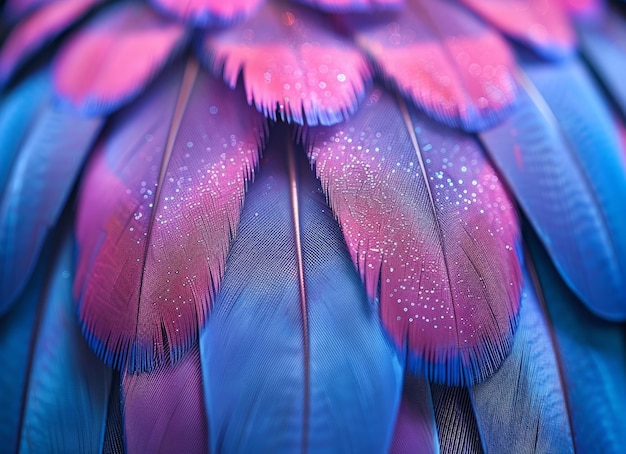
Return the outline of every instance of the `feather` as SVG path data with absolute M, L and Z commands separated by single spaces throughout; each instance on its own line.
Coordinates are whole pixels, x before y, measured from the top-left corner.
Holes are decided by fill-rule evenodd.
M 603 12 L 604 6 L 604 2 L 601 0 L 559 0 L 564 10 L 575 16 L 576 19 L 587 20 L 595 18 Z
M 17 112 L 12 110 L 12 105 L 9 101 L 8 112 L 18 115 L 15 119 L 7 119 L 5 133 L 9 136 L 1 141 L 8 142 L 7 156 L 15 154 L 16 150 L 15 131 L 10 129 L 15 120 L 22 119 L 31 124 L 22 134 L 19 151 L 12 160 L 0 199 L 0 256 L 4 258 L 0 265 L 0 292 L 3 296 L 0 302 L 0 314 L 7 310 L 24 287 L 37 259 L 45 238 L 50 228 L 55 225 L 90 148 L 102 125 L 102 119 L 85 118 L 66 111 L 56 106 L 48 99 L 36 107 L 20 105 Z M 35 79 L 33 88 L 36 92 L 43 89 Z M 28 94 L 23 101 L 27 102 L 31 99 Z M 27 121 L 26 116 L 32 117 Z
M 9 18 L 20 19 L 27 14 L 40 8 L 50 3 L 53 3 L 53 0 L 6 0 L 6 5 L 4 10 Z
M 8 379 L 8 386 L 3 388 L 3 401 L 8 400 L 14 411 L 3 417 L 16 418 L 7 426 L 4 420 L 2 427 L 19 428 L 7 439 L 3 438 L 3 448 L 17 442 L 20 452 L 55 452 L 93 452 L 101 450 L 111 374 L 90 350 L 83 338 L 76 322 L 71 295 L 73 243 L 71 239 L 55 237 L 55 242 L 61 246 L 56 258 L 40 269 L 33 283 L 22 300 L 3 322 L 12 330 L 21 331 L 23 342 L 18 348 L 13 349 L 6 341 L 13 342 L 18 338 L 7 337 L 0 341 L 0 351 L 4 356 L 2 373 L 4 382 Z M 15 376 L 5 376 L 16 372 L 21 375 Z M 19 363 L 18 371 L 11 368 Z M 17 439 L 10 440 L 16 433 Z M 28 318 L 31 323 L 23 323 Z
M 264 0 L 230 0 L 226 1 L 222 0 L 149 0 L 157 8 L 179 20 L 187 22 L 196 26 L 219 25 L 229 24 L 239 19 L 246 18 L 256 11 L 259 6 L 264 3 Z
M 540 55 L 552 59 L 559 59 L 569 56 L 574 52 L 576 43 L 576 36 L 564 10 L 561 2 L 550 0 L 460 0 L 467 6 L 510 37 L 527 45 Z
M 626 180 L 621 162 L 619 137 L 613 129 L 610 113 L 579 63 L 571 62 L 558 66 L 535 64 L 526 66 L 525 93 L 521 93 L 519 107 L 509 121 L 481 135 L 491 156 L 509 183 L 516 196 L 565 279 L 593 312 L 612 319 L 624 319 L 626 315 L 626 230 L 623 203 L 626 193 Z
M 199 350 L 196 345 L 179 363 L 173 366 L 166 364 L 148 374 L 125 374 L 122 380 L 124 424 L 127 453 L 158 452 L 206 453 L 208 446 L 207 421 L 205 411 Z
M 39 72 L 25 80 L 3 99 L 0 105 L 0 147 L 1 151 L 0 156 L 0 194 L 4 193 L 14 159 L 19 153 L 22 143 L 32 128 L 39 113 L 47 104 L 50 85 L 46 72 Z
M 178 360 L 195 343 L 199 327 L 203 324 L 220 281 L 231 238 L 235 232 L 245 188 L 256 164 L 265 129 L 263 119 L 255 110 L 248 107 L 241 92 L 228 90 L 220 83 L 198 69 L 193 59 L 187 65 L 177 64 L 134 104 L 117 116 L 87 169 L 81 192 L 78 215 L 79 267 L 75 289 L 80 298 L 79 313 L 91 345 L 106 362 L 118 368 L 128 367 L 129 372 L 150 370 L 157 364 Z
M 54 64 L 54 84 L 62 99 L 84 112 L 91 114 L 109 114 L 140 92 L 154 77 L 169 60 L 186 44 L 187 36 L 184 27 L 166 20 L 148 8 L 137 3 L 123 3 L 109 8 L 106 13 L 94 19 L 90 25 L 75 35 L 62 48 L 56 57 Z
M 354 34 L 356 42 L 367 52 L 384 78 L 432 117 L 448 125 L 469 130 L 480 130 L 502 119 L 509 111 L 515 99 L 514 60 L 509 48 L 501 37 L 459 6 L 444 0 L 411 0 L 405 10 L 374 17 L 362 15 L 346 22 Z
M 417 452 L 438 454 L 440 451 L 430 387 L 427 381 L 420 377 L 405 375 L 402 397 L 395 425 L 393 440 L 390 452 L 394 454 L 409 454 Z
M 111 383 L 112 385 L 109 397 L 107 416 L 102 453 L 105 454 L 124 454 L 124 445 L 123 424 L 121 410 L 121 400 L 120 389 L 121 383 L 119 371 L 113 371 Z
M 544 452 L 573 453 L 574 449 L 566 400 L 561 382 L 560 367 L 555 349 L 550 323 L 533 287 L 533 282 L 528 272 L 524 270 L 525 287 L 521 304 L 519 325 L 511 353 L 493 377 L 469 389 L 479 430 L 483 439 L 489 441 L 489 450 L 496 452 Z
M 17 452 L 20 444 L 22 407 L 26 392 L 25 385 L 28 379 L 29 359 L 35 338 L 34 327 L 37 321 L 38 309 L 45 282 L 47 268 L 51 260 L 50 251 L 45 251 L 42 255 L 37 269 L 19 300 L 19 304 L 14 305 L 9 312 L 0 317 L 0 363 L 3 367 L 0 371 L 0 437 L 2 441 L 2 448 L 10 452 Z
M 368 12 L 389 9 L 401 9 L 404 5 L 406 0 L 300 0 L 301 2 L 326 11 L 335 12 L 344 12 L 353 11 Z
M 202 335 L 200 343 L 208 413 L 211 423 L 211 450 L 218 452 L 295 452 L 299 451 L 322 452 L 332 449 L 348 452 L 382 452 L 389 447 L 400 396 L 403 370 L 370 305 L 342 241 L 340 231 L 304 159 L 295 158 L 293 146 L 284 140 L 288 134 L 281 128 L 272 134 L 277 140 L 270 144 L 255 184 L 250 190 L 243 208 L 240 229 L 227 264 L 223 283 L 213 312 Z
M 571 419 L 576 452 L 599 452 L 614 453 L 621 452 L 626 444 L 626 433 L 623 429 L 623 416 L 626 412 L 626 337 L 623 324 L 614 324 L 598 318 L 591 314 L 571 292 L 560 278 L 535 235 L 528 235 L 528 241 L 542 289 L 551 322 L 555 335 L 561 362 Z
M 437 382 L 451 384 L 472 383 L 493 373 L 508 353 L 519 304 L 520 274 L 515 249 L 519 234 L 516 224 L 516 213 L 497 175 L 472 137 L 437 124 L 376 89 L 355 117 L 334 128 L 311 128 L 308 133 L 310 157 L 343 230 L 350 252 L 371 297 L 380 295 L 381 318 L 401 351 L 408 349 L 410 369 Z
M 216 75 L 223 75 L 224 81 L 234 88 L 241 72 L 249 103 L 270 118 L 276 119 L 277 111 L 281 119 L 309 125 L 337 123 L 356 111 L 357 106 L 371 77 L 367 62 L 355 46 L 345 39 L 329 30 L 323 17 L 314 12 L 295 5 L 286 6 L 282 3 L 268 3 L 249 21 L 223 31 L 207 34 L 202 44 L 202 59 Z
M 623 82 L 623 76 L 626 72 L 626 21 L 620 12 L 612 7 L 606 14 L 602 15 L 602 19 L 594 23 L 579 25 L 579 33 L 581 44 L 581 50 L 585 58 L 590 64 L 608 91 L 612 100 L 619 109 L 622 116 L 626 118 L 626 86 Z
M 102 0 L 64 0 L 55 2 L 51 5 L 45 5 L 19 23 L 11 32 L 3 44 L 0 53 L 0 86 L 10 79 L 20 65 L 31 57 L 45 45 L 65 30 L 86 13 L 89 9 Z
M 431 385 L 431 390 L 440 446 L 440 453 L 445 454 L 454 454 L 458 453 L 471 454 L 479 454 L 485 452 L 484 440 L 481 438 L 468 389 L 463 387 L 448 387 L 440 385 Z
M 623 280 L 625 150 L 616 146 L 626 135 L 616 92 L 586 47 L 581 54 L 604 86 L 603 99 L 581 65 L 572 26 L 591 28 L 586 0 L 406 0 L 404 15 L 393 16 L 394 0 L 295 0 L 221 0 L 111 0 L 91 9 L 90 19 L 71 22 L 53 40 L 43 24 L 32 36 L 51 37 L 40 51 L 24 52 L 17 69 L 0 90 L 0 201 L 8 188 L 33 186 L 32 197 L 7 201 L 6 216 L 46 209 L 60 179 L 38 171 L 61 162 L 20 164 L 51 108 L 54 93 L 82 115 L 97 114 L 106 124 L 73 197 L 52 224 L 77 226 L 79 243 L 78 261 L 51 272 L 62 237 L 56 231 L 29 238 L 36 223 L 14 222 L 13 234 L 25 232 L 20 244 L 6 241 L 11 257 L 0 250 L 0 273 L 20 267 L 38 240 L 44 242 L 22 282 L 5 283 L 19 298 L 0 318 L 0 451 L 65 452 L 184 451 L 251 452 L 493 452 L 570 452 L 594 452 L 625 451 L 626 339 L 624 324 L 598 321 L 564 286 L 546 257 L 534 255 L 526 266 L 537 260 L 547 311 L 532 304 L 529 279 L 524 293 L 519 258 L 519 225 L 509 188 L 538 227 L 527 200 L 544 196 L 535 186 L 561 189 L 545 198 L 566 207 L 565 217 L 584 212 L 593 224 L 549 220 L 547 201 L 534 202 L 555 237 L 571 239 L 553 257 L 575 256 L 572 274 L 610 288 Z M 361 36 L 377 28 L 365 16 L 390 28 L 380 38 L 408 40 L 429 32 L 429 43 L 399 58 L 395 70 L 421 60 L 418 70 L 474 102 L 475 116 L 440 125 L 386 73 Z M 21 15 L 10 10 L 20 1 L 1 0 L 0 42 L 48 8 L 62 9 L 74 0 L 23 0 Z M 525 172 L 532 152 L 515 154 L 515 143 L 554 157 L 535 172 L 551 184 L 523 173 L 524 185 L 513 182 L 499 160 L 523 165 L 508 174 Z M 487 151 L 482 129 L 513 114 L 501 141 Z M 449 59 L 449 73 L 429 67 L 428 48 Z M 197 56 L 183 49 L 192 39 L 201 58 L 219 78 L 211 78 L 196 66 Z M 59 271 L 66 289 L 63 309 L 51 304 Z M 626 301 L 622 284 L 600 306 Z M 206 42 L 231 46 L 222 63 Z M 72 308 L 64 269 L 76 274 Z M 387 84 L 390 97 L 377 87 L 368 99 L 372 77 Z M 295 130 L 305 136 L 305 151 L 292 145 Z M 262 163 L 258 155 L 271 129 L 271 146 Z M 511 139 L 511 121 L 528 137 Z M 620 247 L 606 246 L 612 234 Z M 172 56 L 186 51 L 184 63 Z

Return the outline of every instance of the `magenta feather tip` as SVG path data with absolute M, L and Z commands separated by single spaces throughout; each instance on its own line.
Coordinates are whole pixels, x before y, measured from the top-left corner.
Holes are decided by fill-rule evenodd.
M 249 101 L 267 116 L 275 120 L 277 116 L 283 120 L 300 124 L 334 124 L 354 113 L 371 77 L 366 59 L 351 42 L 329 30 L 322 16 L 299 7 L 271 3 L 262 8 L 251 20 L 220 32 L 208 34 L 203 43 L 205 57 L 214 73 L 223 75 L 225 81 L 234 89 L 241 74 Z
M 432 380 L 459 383 L 471 383 L 492 373 L 508 353 L 519 303 L 521 277 L 515 251 L 519 238 L 516 213 L 505 189 L 473 138 L 438 125 L 415 113 L 377 88 L 369 97 L 357 115 L 341 125 L 329 128 L 315 128 L 307 131 L 311 159 L 340 224 L 353 259 L 372 298 L 379 298 L 382 320 L 399 348 L 408 350 L 412 370 L 423 372 Z

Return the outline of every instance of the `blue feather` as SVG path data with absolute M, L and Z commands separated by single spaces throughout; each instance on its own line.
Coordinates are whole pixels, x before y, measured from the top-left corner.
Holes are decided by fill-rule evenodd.
M 4 192 L 11 167 L 14 160 L 19 151 L 25 137 L 28 133 L 38 113 L 46 99 L 46 95 L 50 90 L 49 73 L 41 72 L 32 76 L 21 84 L 7 96 L 0 106 L 0 194 Z
M 561 362 L 576 451 L 582 453 L 598 452 L 607 453 L 621 453 L 626 445 L 626 432 L 624 428 L 624 416 L 626 412 L 626 336 L 623 325 L 611 323 L 593 316 L 577 299 L 560 279 L 556 271 L 536 238 L 532 238 L 529 243 L 555 335 Z
M 20 145 L 19 154 L 15 154 L 0 200 L 0 256 L 4 259 L 0 264 L 0 315 L 6 311 L 23 288 L 34 266 L 48 231 L 56 222 L 91 146 L 101 127 L 103 120 L 82 117 L 56 107 L 50 102 L 46 102 L 36 116 Z M 0 128 L 7 129 L 11 127 L 11 121 Z M 25 106 L 23 114 L 28 113 Z
M 256 180 L 245 201 L 238 234 L 226 265 L 224 278 L 210 319 L 201 337 L 201 350 L 212 451 L 231 452 L 298 452 L 302 449 L 317 453 L 333 448 L 348 452 L 382 452 L 389 447 L 400 396 L 403 370 L 362 287 L 359 275 L 354 268 L 338 227 L 303 156 L 295 163 L 292 146 L 282 139 L 289 134 L 279 129 Z
M 111 383 L 111 372 L 103 365 L 89 348 L 78 327 L 72 299 L 73 242 L 68 238 L 53 238 L 62 243 L 59 254 L 54 260 L 43 263 L 33 283 L 13 313 L 2 321 L 18 333 L 24 343 L 12 351 L 9 343 L 18 338 L 9 337 L 0 339 L 0 351 L 3 356 L 1 379 L 3 383 L 2 404 L 8 403 L 14 411 L 7 413 L 3 404 L 2 418 L 12 419 L 8 424 L 3 421 L 2 428 L 17 428 L 8 442 L 19 447 L 19 452 L 93 452 L 102 450 L 107 404 Z M 13 370 L 17 370 L 23 378 L 19 382 L 11 375 Z M 22 315 L 22 306 L 28 315 Z M 23 323 L 29 318 L 31 323 Z
M 123 422 L 121 406 L 121 381 L 119 372 L 114 371 L 112 375 L 112 384 L 108 402 L 107 417 L 104 435 L 102 454 L 124 454 L 124 445 Z
M 478 426 L 484 440 L 489 440 L 489 448 L 495 452 L 552 452 L 565 453 L 574 452 L 570 423 L 550 327 L 527 270 L 525 268 L 524 275 L 525 287 L 522 298 L 520 313 L 520 321 L 511 354 L 494 376 L 484 382 L 473 387 L 470 391 Z
M 624 84 L 624 74 L 626 74 L 626 19 L 614 8 L 610 8 L 609 12 L 603 15 L 603 20 L 598 23 L 586 24 L 580 26 L 578 30 L 581 44 L 581 51 L 585 58 L 590 64 L 604 85 L 610 93 L 612 99 L 623 115 L 626 116 L 626 84 Z
M 522 78 L 525 91 L 520 92 L 519 106 L 510 119 L 495 129 L 484 132 L 481 136 L 492 158 L 503 174 L 565 279 L 592 311 L 609 319 L 626 319 L 626 212 L 623 207 L 626 196 L 626 181 L 620 155 L 620 144 L 608 110 L 586 72 L 576 60 L 557 65 L 534 63 L 524 65 L 529 78 Z
M 2 366 L 0 370 L 0 398 L 0 440 L 2 440 L 2 450 L 6 449 L 6 452 L 17 452 L 18 447 L 21 421 L 20 415 L 28 374 L 29 360 L 32 348 L 34 332 L 42 290 L 44 286 L 47 267 L 50 262 L 50 251 L 44 251 L 41 255 L 39 264 L 25 291 L 9 312 L 0 318 L 0 362 Z

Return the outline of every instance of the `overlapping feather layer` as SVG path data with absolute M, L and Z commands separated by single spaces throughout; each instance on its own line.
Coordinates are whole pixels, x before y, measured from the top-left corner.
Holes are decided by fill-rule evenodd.
M 626 65 L 623 19 L 617 10 L 595 1 L 380 0 L 220 1 L 9 0 L 4 12 L 11 29 L 0 51 L 0 82 L 9 96 L 0 104 L 0 255 L 1 322 L 19 327 L 0 338 L 2 350 L 19 334 L 29 345 L 14 362 L 17 377 L 29 377 L 48 361 L 40 347 L 58 320 L 19 309 L 37 297 L 21 289 L 43 285 L 45 272 L 30 277 L 38 262 L 67 261 L 67 253 L 42 255 L 43 244 L 58 242 L 68 228 L 48 233 L 61 218 L 74 216 L 78 255 L 74 293 L 83 334 L 98 357 L 121 372 L 112 385 L 84 391 L 102 413 L 90 416 L 91 440 L 113 453 L 123 444 L 128 451 L 178 447 L 191 451 L 235 451 L 253 446 L 286 452 L 365 449 L 481 452 L 516 443 L 518 450 L 563 451 L 588 448 L 592 435 L 582 429 L 590 417 L 605 418 L 604 449 L 618 451 L 625 443 L 613 421 L 626 405 L 626 398 L 616 385 L 624 374 L 623 327 L 594 319 L 582 306 L 609 320 L 626 319 L 626 236 L 623 205 L 626 189 L 623 139 L 624 103 L 615 65 Z M 31 438 L 36 379 L 24 379 L 17 415 L 2 427 L 17 433 L 15 447 Z M 574 351 L 590 357 L 609 404 L 596 414 L 579 402 L 587 398 Z M 556 276 L 537 245 L 533 257 L 524 258 L 517 202 L 562 276 Z M 585 330 L 584 317 L 591 319 L 591 345 L 570 345 L 568 335 Z M 567 300 L 575 318 L 559 324 L 556 311 Z M 610 332 L 605 349 L 596 344 L 602 322 Z M 528 278 L 535 264 L 548 280 Z M 494 396 L 501 387 L 513 387 L 513 393 Z M 578 52 L 576 37 L 581 36 L 584 62 Z M 493 430 L 506 419 L 510 431 Z M 564 290 L 561 277 L 577 296 Z

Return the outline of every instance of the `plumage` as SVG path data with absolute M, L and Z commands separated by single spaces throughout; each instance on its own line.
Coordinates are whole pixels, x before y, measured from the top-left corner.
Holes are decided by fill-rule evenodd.
M 0 386 L 3 391 L 0 395 L 0 436 L 4 447 L 7 451 L 16 452 L 20 444 L 23 407 L 23 402 L 29 375 L 29 360 L 34 340 L 34 328 L 38 320 L 37 316 L 40 297 L 45 282 L 51 254 L 48 250 L 46 254 L 42 252 L 39 269 L 30 281 L 31 287 L 23 293 L 18 304 L 14 305 L 9 312 L 0 319 L 0 360 L 3 367 L 3 372 L 0 376 Z
M 113 371 L 111 383 L 111 390 L 109 394 L 109 398 L 107 410 L 107 417 L 104 432 L 104 439 L 102 449 L 102 454 L 124 454 L 124 434 L 121 405 L 120 376 L 119 371 Z
M 193 344 L 205 320 L 221 278 L 231 239 L 236 230 L 245 186 L 255 168 L 264 133 L 263 118 L 246 105 L 241 92 L 231 91 L 199 69 L 195 61 L 176 63 L 136 104 L 119 114 L 89 164 L 84 181 L 78 208 L 77 235 L 80 256 L 76 286 L 81 321 L 94 348 L 108 364 L 134 371 L 151 370 L 155 365 L 179 359 Z M 218 129 L 208 129 L 211 124 L 220 125 Z
M 619 137 L 615 130 L 610 112 L 589 77 L 579 64 L 563 64 L 558 70 L 544 63 L 528 64 L 518 107 L 513 115 L 499 126 L 481 134 L 481 138 L 495 163 L 501 171 L 564 277 L 594 312 L 613 319 L 623 319 L 626 314 L 626 269 L 624 265 L 626 232 L 622 221 L 623 201 L 626 194 L 626 180 L 620 177 L 623 173 Z M 569 94 L 574 90 L 578 97 L 572 102 Z M 571 247 L 572 242 L 580 246 L 576 248 Z
M 357 43 L 367 52 L 382 77 L 393 85 L 405 96 L 427 112 L 430 116 L 449 125 L 470 130 L 481 130 L 504 117 L 515 100 L 514 63 L 512 53 L 502 37 L 468 12 L 446 0 L 423 0 L 419 1 L 408 1 L 406 8 L 396 12 L 373 16 L 357 16 L 344 22 L 353 32 Z M 408 54 L 414 57 L 407 59 Z
M 559 365 L 559 353 L 546 311 L 534 287 L 535 283 L 528 272 L 524 270 L 525 285 L 521 303 L 520 322 L 511 353 L 491 379 L 471 388 L 470 395 L 478 428 L 482 438 L 493 452 L 545 452 L 574 453 L 574 447 L 567 406 L 567 398 L 562 383 Z
M 461 453 L 474 454 L 480 454 L 486 451 L 485 441 L 481 438 L 468 389 L 464 387 L 449 387 L 432 384 L 431 389 L 432 397 L 440 444 L 440 453 L 445 454 Z
M 218 24 L 231 23 L 237 19 L 241 19 L 248 16 L 264 3 L 264 0 L 231 0 L 227 1 L 219 0 L 149 0 L 156 8 L 180 20 L 192 23 L 196 25 L 203 26 Z
M 226 272 L 213 312 L 200 341 L 208 414 L 211 421 L 211 451 L 226 452 L 295 452 L 299 451 L 322 452 L 334 449 L 346 452 L 385 451 L 389 447 L 400 396 L 402 367 L 369 302 L 343 243 L 338 226 L 325 202 L 318 183 L 310 172 L 303 152 L 297 157 L 287 134 L 275 134 L 243 208 L 240 228 L 226 267 Z M 249 392 L 242 396 L 241 388 Z
M 328 28 L 322 16 L 301 7 L 276 2 L 267 4 L 249 21 L 218 32 L 207 34 L 202 43 L 202 58 L 216 75 L 220 75 L 234 89 L 241 74 L 249 103 L 255 105 L 260 112 L 273 119 L 279 118 L 301 124 L 335 124 L 354 113 L 371 77 L 370 71 L 365 58 L 352 43 Z
M 611 9 L 602 18 L 587 25 L 579 27 L 580 32 L 581 50 L 584 57 L 591 63 L 599 78 L 611 93 L 613 101 L 619 110 L 622 116 L 626 116 L 626 88 L 622 82 L 622 76 L 626 70 L 626 63 L 623 58 L 626 47 L 626 22 L 618 10 Z
M 624 3 L 613 0 L 9 0 L 0 2 L 0 452 L 31 452 L 616 452 L 626 451 L 622 415 L 626 410 L 625 271 L 626 119 L 620 70 L 626 66 Z
M 0 85 L 11 77 L 20 65 L 58 35 L 93 6 L 102 0 L 62 0 L 41 8 L 36 11 L 14 29 L 5 42 L 0 52 Z
M 18 154 L 22 143 L 31 130 L 39 112 L 45 104 L 50 88 L 46 73 L 42 72 L 28 78 L 15 88 L 11 94 L 4 98 L 0 110 L 0 138 L 2 150 L 0 154 L 0 188 L 3 192 L 10 176 L 13 161 Z
M 307 133 L 311 160 L 342 228 L 352 257 L 371 297 L 380 297 L 381 318 L 399 349 L 408 355 L 410 369 L 438 382 L 468 384 L 490 375 L 508 353 L 518 311 L 520 279 L 515 247 L 519 235 L 515 211 L 504 188 L 473 138 L 435 123 L 376 88 L 356 116 L 333 128 L 311 128 Z
M 575 47 L 576 38 L 561 1 L 541 0 L 459 0 L 512 38 L 529 46 L 540 55 L 549 58 L 562 58 L 571 54 Z
M 302 0 L 302 2 L 321 9 L 322 10 L 333 12 L 357 11 L 363 11 L 367 12 L 374 11 L 392 9 L 399 9 L 405 4 L 405 0 Z
M 404 379 L 402 395 L 394 430 L 394 434 L 390 451 L 396 454 L 409 454 L 417 451 L 438 454 L 440 450 L 431 391 L 428 381 L 421 377 L 407 374 Z
M 145 452 L 173 452 L 178 451 L 191 454 L 207 452 L 209 439 L 208 438 L 199 350 L 197 345 L 175 366 L 166 364 L 158 368 L 151 374 L 135 374 L 125 373 L 122 380 L 122 402 L 124 418 L 124 434 L 126 451 L 130 454 Z
M 43 256 L 44 262 L 50 265 L 40 267 L 34 278 L 33 285 L 4 320 L 10 336 L 0 338 L 0 349 L 4 357 L 2 363 L 5 368 L 2 398 L 2 418 L 3 450 L 33 453 L 46 452 L 93 452 L 101 449 L 103 439 L 111 372 L 90 350 L 77 325 L 72 299 L 73 241 L 64 232 L 56 232 L 55 247 L 48 247 Z M 16 346 L 9 344 L 20 338 L 21 342 Z M 3 432 L 9 428 L 14 432 Z
M 91 24 L 74 36 L 62 47 L 54 63 L 54 82 L 60 98 L 88 114 L 107 114 L 117 109 L 127 100 L 143 90 L 147 84 L 167 62 L 171 60 L 186 42 L 186 31 L 184 27 L 166 20 L 147 7 L 136 3 L 123 3 L 109 7 L 104 14 L 94 19 Z
M 0 255 L 4 259 L 0 265 L 0 286 L 4 296 L 0 302 L 0 313 L 5 312 L 23 289 L 36 262 L 48 231 L 55 225 L 80 172 L 85 159 L 102 125 L 102 121 L 97 118 L 86 118 L 57 106 L 50 98 L 50 90 L 40 85 L 43 75 L 39 75 L 27 85 L 34 84 L 34 92 L 41 92 L 41 98 L 31 105 L 8 106 L 7 117 L 12 114 L 27 127 L 25 131 L 12 127 L 13 118 L 8 120 L 3 141 L 6 145 L 7 178 L 3 185 L 0 200 Z M 14 155 L 18 138 L 20 152 Z
M 626 368 L 624 362 L 626 355 L 626 338 L 623 324 L 614 324 L 596 317 L 588 311 L 564 284 L 536 238 L 531 237 L 529 241 L 539 281 L 542 287 L 560 358 L 564 385 L 566 391 L 575 447 L 577 452 L 620 452 L 626 445 L 626 434 L 623 429 L 623 415 L 626 408 Z
M 10 18 L 16 18 L 22 17 L 26 14 L 38 9 L 46 4 L 51 2 L 53 0 L 7 0 L 5 8 L 3 12 Z
M 621 143 L 609 108 L 587 72 L 577 61 L 574 60 L 558 68 L 548 68 L 544 66 L 526 66 L 527 74 L 544 98 L 560 126 L 571 142 L 575 144 L 578 159 L 594 189 L 594 196 L 603 208 L 603 220 L 609 233 L 613 257 L 612 263 L 595 263 L 598 267 L 605 268 L 604 276 L 605 284 L 615 292 L 614 296 L 604 295 L 607 300 L 603 303 L 597 298 L 583 296 L 593 311 L 608 319 L 619 320 L 626 318 L 626 245 L 626 219 L 623 207 L 623 201 L 626 196 L 626 179 L 624 175 L 625 168 L 621 153 Z M 585 251 L 589 246 L 584 242 L 578 242 L 579 248 Z M 576 100 L 567 94 L 574 90 L 577 94 Z M 590 234 L 588 242 L 594 236 Z M 576 286 L 569 284 L 576 290 Z

